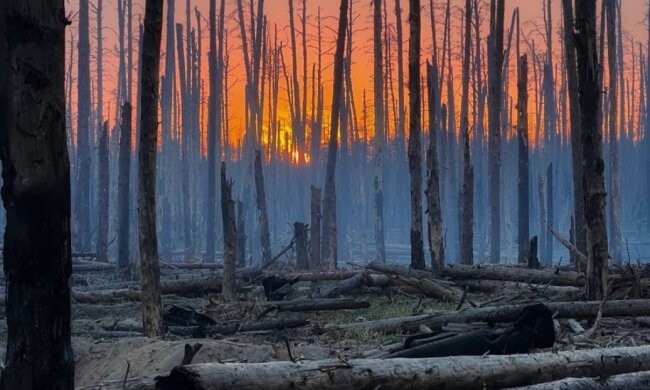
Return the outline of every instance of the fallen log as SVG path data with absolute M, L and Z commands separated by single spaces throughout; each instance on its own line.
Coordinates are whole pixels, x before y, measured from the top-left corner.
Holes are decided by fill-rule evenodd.
M 366 283 L 368 272 L 360 272 L 352 277 L 338 282 L 328 286 L 319 292 L 314 293 L 311 297 L 315 299 L 330 298 L 334 298 L 338 296 L 342 295 Z
M 426 295 L 444 301 L 457 303 L 462 300 L 463 294 L 462 290 L 452 286 L 446 286 L 435 280 L 432 273 L 426 271 L 414 270 L 401 266 L 373 262 L 368 265 L 369 269 L 389 275 L 393 275 L 393 277 L 398 283 L 410 286 L 416 288 Z
M 528 304 L 487 307 L 481 308 L 469 308 L 458 311 L 442 311 L 433 313 L 368 321 L 343 324 L 326 324 L 323 331 L 352 331 L 360 329 L 386 333 L 393 333 L 401 331 L 408 332 L 417 331 L 420 325 L 425 325 L 435 330 L 440 328 L 447 323 L 454 322 L 462 323 L 482 321 L 482 322 L 495 323 L 511 322 L 516 320 L 519 314 Z M 601 305 L 601 301 L 590 301 L 586 302 L 545 302 L 545 305 L 555 314 L 554 318 L 573 318 L 577 319 L 597 317 Z M 607 301 L 602 307 L 602 317 L 637 316 L 646 315 L 650 310 L 650 300 L 639 299 L 637 300 Z
M 475 266 L 450 265 L 442 268 L 442 276 L 454 279 L 477 279 L 481 280 L 485 279 L 543 284 L 549 284 L 559 286 L 584 286 L 584 275 L 571 271 L 561 271 L 553 269 L 533 269 L 513 267 Z
M 285 278 L 290 279 L 299 278 L 300 281 L 319 281 L 342 280 L 347 279 L 352 277 L 358 274 L 358 271 L 333 271 L 329 272 L 301 272 L 281 273 L 280 275 Z M 269 273 L 264 275 L 267 276 L 275 275 L 277 273 Z
M 170 326 L 166 328 L 171 334 L 182 336 L 198 338 L 212 337 L 218 335 L 228 335 L 245 332 L 271 331 L 301 327 L 309 324 L 309 321 L 305 319 L 292 319 L 288 320 L 276 321 L 259 322 L 247 324 L 235 323 L 231 323 L 218 325 L 200 326 Z
M 516 282 L 497 280 L 488 280 L 466 279 L 464 280 L 454 280 L 455 284 L 462 287 L 466 287 L 473 291 L 488 293 L 492 293 L 496 291 L 501 291 L 506 290 L 511 291 L 514 289 L 524 289 L 537 292 L 551 294 L 560 294 L 573 295 L 585 293 L 582 288 L 573 286 L 564 286 L 546 285 L 523 282 Z
M 549 227 L 548 230 L 554 238 L 564 246 L 569 252 L 574 257 L 579 259 L 582 263 L 586 264 L 588 260 L 586 255 L 579 250 L 575 245 L 568 240 L 564 238 L 556 231 Z
M 501 388 L 546 382 L 563 378 L 619 374 L 650 369 L 650 346 L 601 349 L 515 355 L 489 356 L 467 356 L 415 359 L 389 359 L 327 360 L 302 362 L 234 363 L 211 363 L 174 367 L 169 376 L 156 378 L 157 389 L 219 389 L 226 388 L 271 390 L 292 388 L 309 389 L 345 389 L 374 388 L 404 390 L 429 388 L 466 389 Z
M 371 304 L 367 301 L 363 301 L 347 298 L 343 298 L 341 299 L 324 299 L 281 301 L 270 301 L 262 303 L 262 306 L 266 307 L 265 312 L 277 311 L 280 312 L 297 312 L 318 311 L 331 310 L 354 309 L 368 308 Z
M 641 371 L 622 374 L 606 377 L 600 375 L 596 378 L 568 378 L 556 381 L 514 388 L 510 390 L 609 390 L 632 389 L 646 389 L 650 388 L 650 371 Z

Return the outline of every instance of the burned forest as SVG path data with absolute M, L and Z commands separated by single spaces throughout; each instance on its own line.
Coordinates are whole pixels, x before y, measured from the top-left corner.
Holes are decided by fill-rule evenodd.
M 0 389 L 108 390 L 249 389 L 650 389 L 650 2 L 628 0 L 0 0 L 0 132 L 1 206 Z

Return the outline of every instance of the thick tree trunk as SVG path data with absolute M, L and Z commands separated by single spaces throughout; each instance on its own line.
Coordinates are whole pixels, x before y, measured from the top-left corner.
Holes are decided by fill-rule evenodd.
M 237 263 L 236 263 L 238 267 L 246 267 L 246 243 L 247 239 L 245 225 L 246 220 L 245 217 L 245 204 L 241 200 L 237 200 L 236 205 L 236 232 L 237 230 L 236 239 L 237 242 L 236 247 L 236 253 Z
M 108 120 L 103 125 L 99 140 L 98 151 L 98 189 L 97 193 L 98 195 L 97 205 L 98 209 L 98 223 L 96 247 L 96 257 L 98 262 L 108 262 L 108 245 L 109 223 L 109 155 L 108 132 Z
M 0 129 L 0 153 L 3 181 L 2 196 L 6 214 L 3 255 L 6 290 L 7 349 L 0 387 L 4 389 L 24 389 L 41 388 L 65 390 L 74 388 L 74 364 L 70 333 L 70 289 L 69 280 L 71 272 L 70 189 L 70 174 L 65 121 L 65 25 L 63 0 L 51 0 L 27 3 L 17 0 L 8 0 L 0 3 Z
M 261 150 L 257 148 L 255 156 L 255 178 L 257 207 L 259 212 L 259 218 L 258 222 L 259 224 L 262 254 L 262 263 L 265 264 L 269 262 L 272 256 L 271 252 L 271 248 L 269 228 L 269 222 L 267 212 L 265 187 L 263 174 Z
M 553 285 L 572 286 L 584 286 L 583 276 L 577 272 L 569 271 L 561 271 L 557 272 L 553 269 L 539 270 L 533 270 L 521 268 L 488 266 L 480 267 L 471 267 L 454 265 L 443 268 L 442 275 L 452 279 L 488 279 L 536 283 Z
M 321 255 L 320 251 L 321 249 L 320 245 L 321 235 L 321 190 L 311 185 L 311 209 L 310 232 L 310 239 L 311 243 L 310 252 L 310 269 L 321 269 Z
M 542 383 L 535 385 L 513 388 L 510 390 L 604 390 L 635 389 L 650 388 L 650 371 L 639 371 L 611 376 L 604 378 L 601 374 L 596 375 L 592 378 L 588 377 L 584 378 L 568 378 L 552 382 Z
M 220 125 L 220 116 L 221 110 L 217 104 L 217 94 L 221 94 L 221 87 L 217 84 L 218 60 L 216 43 L 217 37 L 216 10 L 216 0 L 210 0 L 209 7 L 209 50 L 208 57 L 209 79 L 208 117 L 207 156 L 208 160 L 207 179 L 207 203 L 206 226 L 206 259 L 214 262 L 216 237 L 216 165 L 217 159 L 221 160 L 221 155 L 217 156 L 218 145 L 220 140 L 217 130 Z
M 547 231 L 553 228 L 554 224 L 553 185 L 553 165 L 551 162 L 547 168 L 546 179 L 546 227 L 544 231 L 545 242 L 543 244 L 546 248 L 545 250 L 546 256 L 543 260 L 544 266 L 549 267 L 553 265 L 553 236 Z
M 142 78 L 142 85 L 140 135 L 138 177 L 138 216 L 140 260 L 143 318 L 143 327 L 145 336 L 149 337 L 160 336 L 162 332 L 162 312 L 160 290 L 160 274 L 158 248 L 156 227 L 157 225 L 155 197 L 156 177 L 156 159 L 158 139 L 158 99 L 163 0 L 146 0 L 143 41 L 142 68 L 140 73 Z
M 490 216 L 490 262 L 495 263 L 500 262 L 500 244 L 501 236 L 500 221 L 501 215 L 500 200 L 501 142 L 500 125 L 502 92 L 503 42 L 504 16 L 505 0 L 490 0 L 490 35 L 488 39 L 488 81 L 489 87 L 488 91 L 489 131 L 488 191 Z
M 410 233 L 411 255 L 411 267 L 417 269 L 425 269 L 423 242 L 422 199 L 422 173 L 421 154 L 420 107 L 421 103 L 420 94 L 420 10 L 420 0 L 409 0 L 409 24 L 410 28 L 409 47 L 409 79 L 408 83 L 409 91 L 409 144 L 408 150 L 409 170 L 411 178 L 411 228 Z
M 440 191 L 439 172 L 437 152 L 437 141 L 438 134 L 437 109 L 439 102 L 437 64 L 431 65 L 427 64 L 428 110 L 429 108 L 429 147 L 427 153 L 427 186 L 426 193 L 428 209 L 428 241 L 430 249 L 432 268 L 434 275 L 438 275 L 445 262 L 444 243 L 444 233 L 440 200 Z
M 517 108 L 518 112 L 517 127 L 518 153 L 518 244 L 518 263 L 528 263 L 530 246 L 529 241 L 530 236 L 529 229 L 530 220 L 529 211 L 529 183 L 530 179 L 529 166 L 528 122 L 528 68 L 527 55 L 525 54 L 519 59 L 518 66 L 518 97 Z
M 236 293 L 235 274 L 237 262 L 237 253 L 236 249 L 237 243 L 237 231 L 235 217 L 235 207 L 232 198 L 232 191 L 233 181 L 226 178 L 226 164 L 222 161 L 221 168 L 221 202 L 222 212 L 224 259 L 223 285 L 222 294 L 225 301 L 232 301 L 236 300 Z
M 294 231 L 296 243 L 296 268 L 299 270 L 305 270 L 309 268 L 308 265 L 307 240 L 307 229 L 305 224 L 300 222 L 294 222 Z
M 608 241 L 605 214 L 606 196 L 604 182 L 604 163 L 602 159 L 602 135 L 597 122 L 600 110 L 600 103 L 598 87 L 598 81 L 600 69 L 596 47 L 596 27 L 595 2 L 586 0 L 576 0 L 576 27 L 575 44 L 577 51 L 579 92 L 581 119 L 581 139 L 583 155 L 584 176 L 582 181 L 585 199 L 584 207 L 587 227 L 587 251 L 588 255 L 586 297 L 592 300 L 600 300 L 606 296 L 608 283 Z
M 130 256 L 129 246 L 130 238 L 130 202 L 131 160 L 131 136 L 132 110 L 131 105 L 128 101 L 122 108 L 122 118 L 120 126 L 120 136 L 118 184 L 118 208 L 117 237 L 118 257 L 117 262 L 118 272 L 124 276 L 129 272 Z
M 383 196 L 383 162 L 385 139 L 385 132 L 383 90 L 384 83 L 383 76 L 382 35 L 382 0 L 377 0 L 373 2 L 373 27 L 374 37 L 373 42 L 374 52 L 374 69 L 373 73 L 374 87 L 374 154 L 375 166 L 374 189 L 374 217 L 375 239 L 375 261 L 386 262 L 384 239 Z
M 403 52 L 402 13 L 400 0 L 395 0 L 396 30 L 397 58 L 397 77 L 398 99 L 398 106 L 397 110 L 398 114 L 398 122 L 396 132 L 396 136 L 398 143 L 398 147 L 397 154 L 399 158 L 404 158 L 405 126 L 405 108 L 404 85 Z
M 90 81 L 90 55 L 89 32 L 89 5 L 87 0 L 79 0 L 79 26 L 77 88 L 77 100 L 78 104 L 77 121 L 77 172 L 75 196 L 75 249 L 83 250 L 89 239 L 92 231 L 90 219 L 90 176 L 91 172 L 90 131 L 90 106 L 91 102 Z
M 331 126 L 328 149 L 328 157 L 326 171 L 324 208 L 322 257 L 325 262 L 326 268 L 330 270 L 336 269 L 337 263 L 337 251 L 336 196 L 335 176 L 338 145 L 338 139 L 340 108 L 343 86 L 343 55 L 345 47 L 348 12 L 348 0 L 341 0 L 337 41 L 334 63 L 334 79 L 331 116 Z
M 180 366 L 174 369 L 168 377 L 159 378 L 156 385 L 161 389 L 214 389 L 226 387 L 247 388 L 284 389 L 294 387 L 305 389 L 355 389 L 359 388 L 406 389 L 434 388 L 465 389 L 503 388 L 554 380 L 567 377 L 604 376 L 650 369 L 650 346 L 601 349 L 494 356 L 462 356 L 415 359 L 362 359 L 345 361 L 335 360 L 310 361 L 297 363 L 289 362 L 247 363 L 210 363 Z
M 460 239 L 461 264 L 473 265 L 473 211 L 474 173 L 471 159 L 468 110 L 469 96 L 469 84 L 471 37 L 471 0 L 466 0 L 465 13 L 464 51 L 463 60 L 462 83 L 461 118 L 461 139 L 463 150 L 462 159 L 463 175 L 463 179 L 460 196 Z

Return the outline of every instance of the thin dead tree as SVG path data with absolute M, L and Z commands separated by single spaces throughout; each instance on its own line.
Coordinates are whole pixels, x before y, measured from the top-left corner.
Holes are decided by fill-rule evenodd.
M 109 223 L 109 184 L 110 179 L 109 166 L 109 152 L 108 129 L 108 120 L 103 124 L 99 139 L 97 167 L 98 173 L 97 204 L 97 220 L 98 222 L 96 248 L 96 259 L 100 262 L 108 262 L 108 245 Z
M 518 263 L 528 263 L 530 246 L 529 243 L 530 215 L 529 204 L 530 188 L 529 183 L 530 179 L 529 162 L 528 121 L 528 68 L 527 55 L 525 54 L 519 58 L 518 67 L 518 77 L 517 86 L 518 96 L 517 107 L 518 113 L 517 126 L 518 160 L 518 251 Z
M 590 300 L 601 300 L 607 295 L 608 277 L 608 241 L 605 216 L 606 200 L 602 154 L 602 136 L 597 120 L 600 109 L 600 101 L 598 87 L 598 81 L 600 69 L 596 44 L 596 6 L 594 1 L 584 0 L 576 0 L 575 41 L 578 69 L 578 79 L 581 120 L 581 140 L 583 154 L 582 158 L 584 169 L 583 185 L 585 200 L 584 208 L 587 227 L 587 252 L 588 256 L 587 269 L 586 298 Z
M 420 39 L 421 9 L 419 0 L 409 0 L 409 28 L 410 32 L 409 43 L 409 81 L 408 79 L 410 112 L 409 119 L 409 142 L 408 153 L 409 169 L 411 180 L 411 229 L 410 233 L 411 255 L 411 267 L 415 269 L 425 269 L 425 264 L 423 244 L 422 199 L 422 177 L 421 154 L 420 107 L 421 103 L 420 92 Z
M 226 163 L 222 161 L 221 168 L 221 199 L 224 248 L 224 265 L 222 289 L 222 295 L 225 301 L 232 301 L 236 300 L 235 274 L 237 263 L 237 230 L 235 216 L 235 206 L 232 197 L 232 188 L 234 184 L 232 180 L 227 180 L 226 173 Z
M 257 149 L 255 156 L 255 174 L 256 198 L 259 215 L 258 224 L 259 222 L 260 235 L 262 254 L 262 261 L 264 265 L 271 261 L 271 248 L 269 228 L 269 223 L 267 210 L 265 186 L 262 163 L 262 154 L 260 149 Z
M 142 86 L 140 106 L 140 137 L 138 167 L 138 215 L 141 285 L 141 295 L 143 314 L 143 334 L 148 337 L 162 336 L 162 309 L 160 291 L 160 270 L 156 226 L 156 204 L 155 200 L 156 186 L 156 159 L 158 139 L 158 100 L 161 38 L 163 7 L 163 0 L 147 0 L 145 8 L 144 31 L 142 49 L 142 68 L 140 72 L 142 80 Z
M 437 152 L 438 120 L 437 115 L 438 105 L 440 100 L 438 88 L 438 70 L 436 62 L 432 65 L 427 63 L 428 112 L 429 110 L 429 147 L 427 151 L 427 182 L 425 194 L 427 198 L 428 214 L 428 241 L 430 250 L 432 270 L 435 276 L 438 277 L 445 261 L 444 246 L 444 233 L 442 215 L 440 200 L 440 193 L 439 170 Z
M 471 51 L 471 21 L 472 15 L 471 0 L 466 0 L 465 11 L 464 51 L 463 58 L 462 79 L 461 120 L 460 126 L 463 151 L 462 156 L 463 182 L 461 187 L 460 200 L 460 238 L 461 263 L 470 265 L 473 264 L 473 211 L 474 170 L 471 159 L 470 146 L 468 107 L 470 97 L 469 92 L 470 63 Z
M 566 69 L 566 75 L 568 90 L 571 137 L 571 148 L 573 195 L 573 220 L 575 245 L 580 252 L 586 253 L 587 249 L 586 226 L 584 202 L 583 173 L 581 135 L 581 118 L 578 85 L 577 64 L 574 37 L 574 21 L 573 0 L 562 0 L 563 14 L 564 65 Z M 582 265 L 578 259 L 574 259 L 578 271 L 582 271 Z
M 117 261 L 118 273 L 126 276 L 130 272 L 129 268 L 130 262 L 129 258 L 130 226 L 130 198 L 131 166 L 132 110 L 131 104 L 128 102 L 123 105 L 122 109 L 120 129 L 120 143 L 118 161 L 118 221 L 117 243 L 118 249 L 118 257 Z
M 503 88 L 502 83 L 502 70 L 504 58 L 503 49 L 503 39 L 505 0 L 490 0 L 490 34 L 488 38 L 488 109 L 489 113 L 488 120 L 489 129 L 488 142 L 489 155 L 488 164 L 488 192 L 490 216 L 490 261 L 497 264 L 500 260 L 500 241 L 501 237 L 500 220 L 501 216 L 500 199 L 501 188 L 500 184 L 501 160 L 501 124 L 500 120 Z
M 337 228 L 335 175 L 336 171 L 336 163 L 338 152 L 338 137 L 340 113 L 340 109 L 343 87 L 343 56 L 345 48 L 348 12 L 348 0 L 341 0 L 340 9 L 336 49 L 334 61 L 334 78 L 331 117 L 331 125 L 328 148 L 328 157 L 326 169 L 323 229 L 322 257 L 326 264 L 326 268 L 332 270 L 336 269 L 337 263 Z
M 0 129 L 0 155 L 3 177 L 2 196 L 6 213 L 5 239 L 3 253 L 6 294 L 7 345 L 5 363 L 0 384 L 2 389 L 25 389 L 40 388 L 66 390 L 74 388 L 74 358 L 71 342 L 70 274 L 72 270 L 70 216 L 70 168 L 67 147 L 65 101 L 65 26 L 70 22 L 64 18 L 64 0 L 45 0 L 28 4 L 19 0 L 0 1 Z
M 383 186 L 383 159 L 385 139 L 383 88 L 383 73 L 382 40 L 382 0 L 374 0 L 373 3 L 374 63 L 374 126 L 375 130 L 374 141 L 374 154 L 375 166 L 374 189 L 374 211 L 375 245 L 375 260 L 382 263 L 386 262 L 384 239 Z

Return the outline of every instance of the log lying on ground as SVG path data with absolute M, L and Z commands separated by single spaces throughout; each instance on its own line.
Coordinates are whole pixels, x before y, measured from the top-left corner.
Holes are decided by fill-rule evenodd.
M 474 266 L 450 265 L 442 269 L 442 276 L 454 279 L 483 279 L 533 283 L 540 284 L 548 284 L 560 286 L 584 286 L 584 275 L 571 271 L 558 271 L 554 269 L 531 269 L 514 267 L 492 266 Z
M 293 279 L 298 277 L 300 281 L 318 281 L 341 280 L 348 279 L 355 276 L 360 272 L 357 271 L 334 271 L 330 272 L 302 272 L 280 273 L 281 276 L 287 279 Z M 270 276 L 276 273 L 269 273 L 264 276 Z
M 602 375 L 612 375 L 650 369 L 650 346 L 569 351 L 565 352 L 491 356 L 468 356 L 416 359 L 389 359 L 327 360 L 296 363 L 290 362 L 248 363 L 212 363 L 191 365 L 174 368 L 169 376 L 157 378 L 157 389 L 215 389 L 230 388 L 274 390 L 291 388 L 310 389 L 345 389 L 374 388 L 403 390 L 428 388 L 465 389 L 499 388 L 533 384 L 569 377 L 580 377 Z
M 308 325 L 309 321 L 305 319 L 289 319 L 291 320 L 272 321 L 251 323 L 247 324 L 235 323 L 205 326 L 170 326 L 166 329 L 172 334 L 180 336 L 189 336 L 197 338 L 210 337 L 217 335 L 229 335 L 242 332 L 248 332 L 269 331 L 296 328 Z
M 455 284 L 462 287 L 466 287 L 470 289 L 470 291 L 475 291 L 487 293 L 491 293 L 502 290 L 524 289 L 532 291 L 537 291 L 550 294 L 564 294 L 571 295 L 584 293 L 584 289 L 580 287 L 570 286 L 562 286 L 546 285 L 523 282 L 516 282 L 497 280 L 488 280 L 466 279 L 464 280 L 454 280 Z
M 278 301 L 272 301 L 264 302 L 262 306 L 266 307 L 266 311 L 291 312 L 303 312 L 310 311 L 331 310 L 354 309 L 368 308 L 370 305 L 369 301 L 364 301 L 347 298 L 343 298 L 339 299 L 325 299 Z
M 461 302 L 463 295 L 463 291 L 453 286 L 446 286 L 437 281 L 433 278 L 433 274 L 426 271 L 414 270 L 401 266 L 373 262 L 368 265 L 369 269 L 389 275 L 393 275 L 394 278 L 398 283 L 414 287 L 426 295 L 444 301 L 456 303 Z
M 604 378 L 600 375 L 596 378 L 568 378 L 556 381 L 514 388 L 510 390 L 609 390 L 632 389 L 646 389 L 650 388 L 650 371 L 643 371 L 639 372 L 634 372 L 616 375 Z
M 433 329 L 439 329 L 447 323 L 454 322 L 463 323 L 480 321 L 490 323 L 513 322 L 521 312 L 528 304 L 513 305 L 478 308 L 470 308 L 458 311 L 444 311 L 428 314 L 384 319 L 344 324 L 329 324 L 324 327 L 324 331 L 352 331 L 360 329 L 386 333 L 394 333 L 400 331 L 410 332 L 417 331 L 420 325 L 425 325 Z M 588 302 L 547 302 L 543 303 L 554 313 L 558 312 L 555 318 L 574 318 L 579 319 L 596 318 L 601 305 L 601 301 L 590 301 Z M 650 300 L 639 299 L 635 300 L 609 301 L 602 305 L 602 317 L 637 316 L 646 315 L 650 310 Z
M 360 272 L 352 277 L 332 284 L 333 285 L 328 286 L 321 291 L 314 294 L 311 296 L 315 299 L 330 298 L 334 298 L 341 295 L 346 293 L 366 283 L 369 272 Z

